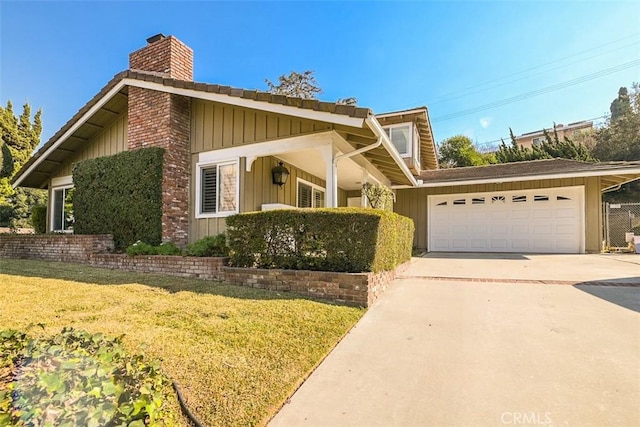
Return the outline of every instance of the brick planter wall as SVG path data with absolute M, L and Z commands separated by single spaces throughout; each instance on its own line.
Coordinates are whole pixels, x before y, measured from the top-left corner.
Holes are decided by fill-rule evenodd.
M 151 256 L 139 255 L 132 257 L 125 254 L 92 254 L 85 263 L 96 267 L 163 274 L 174 276 L 224 281 L 224 276 L 222 272 L 222 267 L 227 266 L 228 258 L 200 257 L 165 256 L 157 255 Z
M 113 249 L 113 241 L 110 235 L 10 235 L 0 235 L 0 258 L 20 258 L 82 263 L 97 267 L 220 281 L 256 288 L 285 292 L 289 291 L 316 298 L 354 306 L 370 307 L 380 295 L 382 295 L 393 280 L 407 268 L 409 261 L 394 270 L 377 273 L 350 273 L 292 270 L 243 268 L 227 267 L 228 258 L 140 255 L 132 257 L 125 254 L 112 254 L 107 252 Z
M 398 274 L 405 270 L 409 262 L 398 267 L 395 271 L 385 271 L 378 273 L 352 273 L 330 272 L 298 270 L 264 269 L 225 267 L 221 268 L 226 281 L 250 287 L 279 291 L 290 291 L 320 299 L 328 300 L 347 305 L 369 307 L 383 293 Z
M 34 259 L 69 262 L 85 262 L 91 254 L 105 252 L 113 250 L 113 240 L 111 235 L 69 235 L 61 234 L 39 235 L 22 235 L 6 234 L 0 236 L 0 257 Z

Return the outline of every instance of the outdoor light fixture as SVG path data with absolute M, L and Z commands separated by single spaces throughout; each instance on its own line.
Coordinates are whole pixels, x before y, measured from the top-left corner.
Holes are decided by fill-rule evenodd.
M 272 176 L 273 184 L 277 185 L 281 187 L 285 184 L 290 174 L 289 170 L 285 167 L 282 162 L 279 162 L 278 166 L 275 166 L 272 170 Z

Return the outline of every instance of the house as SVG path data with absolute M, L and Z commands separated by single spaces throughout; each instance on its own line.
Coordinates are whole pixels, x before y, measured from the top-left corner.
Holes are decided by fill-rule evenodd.
M 415 247 L 435 251 L 561 252 L 599 252 L 601 243 L 601 192 L 640 177 L 640 162 L 591 164 L 562 160 L 550 160 L 459 169 L 438 169 L 436 147 L 426 107 L 375 115 L 370 109 L 312 100 L 305 100 L 193 81 L 193 51 L 176 38 L 159 35 L 149 38 L 146 46 L 130 54 L 130 68 L 120 73 L 71 118 L 18 172 L 13 185 L 49 189 L 48 231 L 70 231 L 72 224 L 65 220 L 66 201 L 73 187 L 72 167 L 83 160 L 151 146 L 164 147 L 162 238 L 182 245 L 225 230 L 225 217 L 236 213 L 283 207 L 334 207 L 362 205 L 362 183 L 378 183 L 396 191 L 395 211 L 416 221 Z M 272 172 L 281 165 L 290 173 L 284 186 L 273 183 Z
M 566 137 L 577 142 L 583 142 L 583 139 L 594 131 L 593 121 L 580 121 L 565 125 L 561 123 L 555 125 L 555 129 L 560 140 Z M 542 144 L 545 139 L 544 132 L 546 132 L 553 137 L 554 128 L 547 128 L 547 129 L 526 133 L 516 136 L 516 143 L 521 146 L 527 148 L 531 148 L 536 145 Z

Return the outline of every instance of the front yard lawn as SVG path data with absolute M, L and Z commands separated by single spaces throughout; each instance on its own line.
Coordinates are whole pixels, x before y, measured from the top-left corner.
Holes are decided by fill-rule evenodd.
M 80 265 L 40 261 L 0 259 L 0 329 L 25 329 L 31 324 L 44 323 L 45 329 L 31 328 L 29 335 L 53 335 L 67 325 L 93 333 L 101 332 L 114 337 L 124 334 L 123 343 L 131 353 L 145 352 L 149 357 L 160 359 L 163 371 L 180 385 L 188 406 L 205 425 L 264 425 L 310 372 L 361 317 L 365 310 L 318 302 L 289 293 L 278 293 L 194 279 L 185 279 L 159 275 L 107 270 Z

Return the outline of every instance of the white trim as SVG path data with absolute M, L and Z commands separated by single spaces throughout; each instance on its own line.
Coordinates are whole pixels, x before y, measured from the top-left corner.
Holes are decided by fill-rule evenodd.
M 344 125 L 354 127 L 363 128 L 365 118 L 356 118 L 341 114 L 319 111 L 293 106 L 288 106 L 227 95 L 210 92 L 205 92 L 194 89 L 177 88 L 159 83 L 128 78 L 125 78 L 124 81 L 127 85 L 180 95 L 198 99 L 202 99 L 226 104 L 276 113 L 296 117 Z
M 13 185 L 13 188 L 18 187 L 23 180 L 45 159 L 56 149 L 94 114 L 101 108 L 117 93 L 125 86 L 124 80 L 118 83 L 110 90 L 84 114 L 60 137 L 41 156 L 17 179 Z
M 240 195 L 240 175 L 242 172 L 240 169 L 240 158 L 227 158 L 224 160 L 200 162 L 196 163 L 196 175 L 195 180 L 196 184 L 195 191 L 196 200 L 195 209 L 195 219 L 216 218 L 220 218 L 239 213 Z M 214 166 L 218 167 L 226 165 L 236 165 L 237 170 L 236 185 L 236 192 L 235 196 L 236 200 L 236 209 L 232 211 L 228 211 L 212 213 L 201 213 L 202 203 L 202 198 L 201 194 L 202 186 L 202 169 Z M 221 180 L 217 179 L 218 188 L 216 190 L 216 206 L 218 205 L 219 195 L 219 185 Z
M 321 147 L 332 144 L 332 136 L 336 131 L 326 131 L 322 132 L 302 135 L 270 141 L 239 146 L 226 148 L 198 153 L 198 162 L 205 163 L 216 162 L 232 158 L 247 157 L 246 168 L 247 172 L 251 171 L 251 165 L 256 158 L 264 156 L 270 156 Z
M 569 173 L 559 173 L 544 175 L 537 175 L 501 178 L 501 177 L 465 180 L 461 181 L 443 181 L 422 183 L 416 186 L 420 188 L 428 188 L 448 186 L 470 185 L 492 183 L 499 183 L 523 181 L 531 181 L 547 179 L 575 178 L 580 177 L 591 177 L 615 175 L 640 174 L 640 166 L 626 170 L 622 169 L 618 169 L 594 171 L 588 171 Z M 396 186 L 392 186 L 392 189 L 404 189 L 413 187 L 405 185 L 400 185 Z
M 54 230 L 54 216 L 55 212 L 54 207 L 55 201 L 55 197 L 54 192 L 62 190 L 66 190 L 74 188 L 74 184 L 65 183 L 63 184 L 58 184 L 55 188 L 52 184 L 51 189 L 49 207 L 50 212 L 49 217 L 49 232 L 66 233 L 73 233 L 73 229 L 71 230 Z M 63 198 L 63 207 L 64 203 L 65 198 Z M 62 221 L 64 227 L 64 218 Z M 63 178 L 68 178 L 66 177 L 60 177 Z M 63 212 L 64 214 L 64 207 Z
M 325 203 L 325 207 L 327 203 L 326 196 L 327 195 L 326 188 L 313 183 L 298 177 L 296 181 L 296 208 L 300 208 L 299 203 L 299 184 L 301 183 L 310 187 L 314 190 L 322 192 L 324 195 Z M 312 196 L 311 200 L 313 206 L 314 199 L 312 190 Z M 315 206 L 311 207 L 316 208 Z
M 51 186 L 54 187 L 69 185 L 73 185 L 73 179 L 72 175 L 68 175 L 66 176 L 56 177 L 51 179 Z
M 575 191 L 578 196 L 578 208 L 580 212 L 580 218 L 579 231 L 580 235 L 579 248 L 579 253 L 586 253 L 586 219 L 587 215 L 586 208 L 586 194 L 584 185 L 577 186 L 548 187 L 537 189 L 503 190 L 497 191 L 470 192 L 462 193 L 433 194 L 427 195 L 427 251 L 431 251 L 433 234 L 431 232 L 433 223 L 432 221 L 433 203 L 434 199 L 445 197 L 462 197 L 467 198 L 471 195 L 476 196 L 500 195 L 523 194 L 521 193 L 531 194 L 537 192 L 552 191 L 557 192 L 566 191 L 571 192 Z

